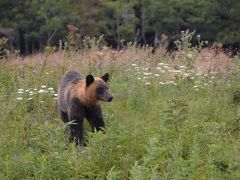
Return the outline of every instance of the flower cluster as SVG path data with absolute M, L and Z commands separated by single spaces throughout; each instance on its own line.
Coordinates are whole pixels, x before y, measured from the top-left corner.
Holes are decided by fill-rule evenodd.
M 136 64 L 131 65 L 133 69 L 136 74 L 138 80 L 142 81 L 144 85 L 149 86 L 153 83 L 156 82 L 160 85 L 173 85 L 177 86 L 179 82 L 175 78 L 178 77 L 184 80 L 184 79 L 188 79 L 194 82 L 193 85 L 193 90 L 198 91 L 201 86 L 207 86 L 212 83 L 215 78 L 214 73 L 204 74 L 198 73 L 192 70 L 188 70 L 186 66 L 184 65 L 180 65 L 176 66 L 176 64 L 174 67 L 167 63 L 162 63 L 162 62 L 157 64 L 157 66 L 152 67 L 148 64 L 145 64 L 147 65 L 141 67 Z
M 54 88 L 45 86 L 46 85 L 42 85 L 41 87 L 37 89 L 38 88 L 30 88 L 26 89 L 20 88 L 17 90 L 17 93 L 18 95 L 16 99 L 20 101 L 20 100 L 27 99 L 28 101 L 32 100 L 35 96 L 40 95 L 48 95 L 52 96 L 54 100 L 58 100 L 57 99 L 58 94 L 55 92 Z M 42 103 L 45 101 L 39 101 Z

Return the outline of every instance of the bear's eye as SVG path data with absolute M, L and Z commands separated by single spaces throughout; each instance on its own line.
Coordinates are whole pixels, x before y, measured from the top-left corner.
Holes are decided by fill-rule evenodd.
M 104 87 L 100 87 L 98 88 L 97 89 L 97 93 L 99 94 L 103 94 L 105 89 Z

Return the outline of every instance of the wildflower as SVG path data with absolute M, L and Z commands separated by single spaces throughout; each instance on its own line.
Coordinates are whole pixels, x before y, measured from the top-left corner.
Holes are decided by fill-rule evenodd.
M 154 74 L 154 76 L 159 77 L 161 75 L 157 74 Z
M 54 91 L 49 91 L 52 93 L 54 93 Z
M 18 91 L 24 91 L 24 89 L 18 89 Z
M 191 80 L 192 78 L 192 80 L 196 78 L 194 77 L 190 77 Z
M 29 92 L 29 90 L 25 90 L 25 92 Z
M 46 75 L 49 75 L 49 72 L 45 72 Z
M 59 96 L 57 95 L 59 94 L 54 94 L 55 97 Z
M 213 77 L 212 75 L 211 79 L 215 79 L 214 75 Z
M 208 86 L 208 84 L 206 83 L 204 83 L 204 86 Z
M 161 70 L 162 68 L 161 67 L 157 67 L 156 69 Z
M 141 78 L 136 78 L 139 80 L 141 80 Z
M 28 98 L 28 100 L 32 100 L 32 98 Z
M 22 97 L 17 97 L 16 99 L 18 100 L 22 100 Z
M 151 83 L 150 82 L 146 82 L 145 85 L 150 85 Z
M 197 40 L 200 41 L 201 35 L 199 33 L 197 36 Z
M 143 77 L 143 79 L 148 79 L 148 77 Z
M 164 63 L 158 63 L 159 66 L 164 65 Z
M 32 70 L 32 74 L 36 74 L 36 70 Z
M 198 88 L 198 86 L 194 86 L 193 88 Z
M 46 86 L 44 85 L 42 86 L 40 87 L 42 88 L 46 88 Z
M 52 91 L 54 89 L 51 87 L 47 89 L 50 91 Z
M 17 93 L 19 94 L 23 94 L 23 91 L 18 91 Z
M 197 91 L 200 89 L 196 88 L 193 90 Z
M 162 85 L 166 84 L 167 83 L 161 82 L 158 83 Z
M 104 53 L 100 51 L 98 51 L 97 54 L 99 56 L 104 56 Z
M 34 89 L 34 91 L 37 91 L 37 89 Z
M 152 74 L 153 73 L 148 73 L 144 72 L 144 75 L 148 76 Z
M 46 101 L 40 101 L 40 103 L 44 103 Z
M 162 73 L 165 73 L 165 71 L 163 70 L 159 71 Z
M 41 89 L 37 92 L 42 93 L 46 92 L 44 91 L 46 90 Z
M 171 68 L 170 67 L 166 65 L 162 66 L 167 69 Z
M 190 59 L 194 56 L 192 54 L 188 54 L 185 56 L 189 59 Z
M 55 97 L 52 99 L 56 100 L 59 98 Z
M 132 67 L 137 67 L 137 64 L 132 64 Z

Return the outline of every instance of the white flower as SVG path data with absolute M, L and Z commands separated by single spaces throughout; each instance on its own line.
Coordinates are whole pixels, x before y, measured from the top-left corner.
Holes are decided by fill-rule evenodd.
M 194 77 L 190 77 L 191 80 L 192 78 L 192 80 L 196 78 Z
M 132 67 L 137 67 L 137 64 L 132 64 Z
M 44 91 L 46 90 L 41 89 L 37 92 L 42 93 L 46 92 Z
M 154 74 L 154 76 L 159 77 L 161 75 L 157 74 Z
M 171 67 L 164 65 L 163 67 L 167 69 L 169 69 Z
M 148 76 L 154 74 L 150 72 L 149 73 L 144 72 L 144 75 Z
M 46 88 L 46 86 L 44 85 L 42 86 L 40 87 L 42 88 Z
M 29 90 L 25 90 L 25 92 L 29 92 Z
M 199 40 L 200 40 L 201 35 L 199 33 L 197 36 L 198 41 Z
M 161 82 L 158 83 L 162 85 L 166 84 L 167 83 Z
M 25 93 L 23 91 L 18 91 L 17 93 L 21 94 Z
M 171 72 L 176 73 L 181 73 L 181 71 L 179 70 L 174 70 Z
M 40 103 L 44 103 L 46 101 L 40 101 Z
M 33 94 L 33 91 L 29 91 L 29 94 Z
M 162 68 L 161 67 L 157 67 L 156 69 L 161 70 Z
M 159 71 L 162 73 L 165 73 L 165 71 L 163 70 Z
M 22 100 L 22 97 L 17 97 L 16 99 L 18 100 Z
M 55 90 L 51 87 L 47 89 L 50 91 Z
M 164 63 L 158 63 L 159 66 L 164 65 Z
M 34 91 L 37 91 L 37 89 L 34 89 Z
M 194 86 L 193 88 L 198 88 L 198 86 Z
M 56 91 L 51 91 L 49 92 L 54 93 Z
M 214 76 L 210 78 L 212 79 L 216 78 L 214 77 Z
M 193 90 L 197 91 L 200 89 L 196 88 Z
M 185 68 L 184 64 L 183 66 L 180 66 L 178 67 L 182 69 Z
M 32 98 L 28 98 L 28 100 L 32 100 Z
M 190 59 L 194 56 L 191 54 L 187 54 L 186 57 Z
M 148 79 L 148 77 L 143 77 L 143 79 Z
M 208 86 L 208 84 L 206 83 L 204 83 L 204 86 Z
M 59 98 L 55 97 L 52 99 L 56 100 Z
M 24 91 L 24 89 L 18 89 L 18 91 Z
M 141 80 L 141 78 L 136 78 L 139 80 Z
M 150 85 L 151 83 L 150 82 L 146 82 L 145 85 Z
M 54 94 L 55 97 L 59 96 L 57 95 L 59 94 Z

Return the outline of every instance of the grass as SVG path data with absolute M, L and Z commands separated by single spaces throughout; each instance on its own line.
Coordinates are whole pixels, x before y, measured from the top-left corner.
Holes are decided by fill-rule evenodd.
M 122 52 L 116 52 L 106 48 L 102 50 L 92 49 L 82 52 L 58 52 L 45 58 L 41 61 L 40 55 L 26 57 L 20 64 L 19 60 L 1 60 L 0 76 L 0 179 L 138 179 L 240 179 L 240 131 L 239 81 L 239 72 L 228 67 L 237 67 L 240 58 L 231 59 L 221 53 L 222 64 L 227 57 L 226 73 L 222 76 L 215 67 L 216 72 L 206 70 L 200 60 L 195 63 L 198 67 L 189 71 L 183 57 L 173 58 L 160 53 L 150 54 L 151 48 L 135 49 L 130 47 Z M 110 88 L 114 96 L 113 103 L 102 103 L 104 116 L 106 124 L 106 133 L 91 133 L 86 122 L 85 135 L 87 140 L 86 153 L 80 153 L 78 148 L 67 141 L 67 125 L 62 122 L 57 113 L 55 95 L 58 82 L 64 71 L 75 69 L 85 75 L 90 72 L 98 77 L 108 70 L 111 74 Z M 54 61 L 50 58 L 58 56 L 62 58 Z M 198 57 L 205 56 L 201 53 Z M 19 96 L 23 100 L 18 100 Z

